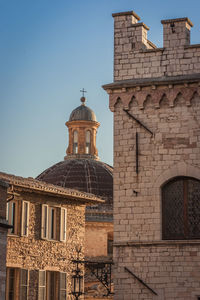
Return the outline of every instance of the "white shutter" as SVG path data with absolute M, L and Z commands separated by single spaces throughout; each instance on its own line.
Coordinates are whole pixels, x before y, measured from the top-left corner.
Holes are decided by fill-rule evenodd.
M 67 223 L 67 209 L 65 208 L 61 208 L 60 217 L 60 241 L 61 241 L 65 242 L 66 240 Z
M 46 271 L 40 270 L 39 271 L 38 286 L 38 300 L 45 300 L 46 298 Z
M 59 293 L 59 300 L 66 300 L 67 298 L 67 278 L 66 273 L 60 272 L 60 278 L 59 282 L 60 282 L 59 288 L 60 286 Z
M 21 226 L 21 236 L 28 236 L 28 232 L 29 220 L 29 202 L 25 201 L 23 201 L 22 204 L 22 211 Z
M 20 300 L 24 300 L 28 299 L 28 286 L 29 280 L 28 276 L 29 274 L 28 270 L 22 269 L 20 269 Z
M 41 238 L 47 239 L 48 237 L 48 205 L 42 205 L 42 209 L 41 222 Z

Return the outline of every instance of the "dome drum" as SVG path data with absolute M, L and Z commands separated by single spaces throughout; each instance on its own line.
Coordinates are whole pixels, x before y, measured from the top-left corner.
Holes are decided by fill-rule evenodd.
M 69 132 L 69 144 L 66 152 L 67 156 L 76 155 L 80 157 L 80 155 L 84 155 L 82 156 L 88 155 L 88 157 L 99 160 L 98 155 L 98 151 L 96 147 L 96 138 L 97 128 L 98 128 L 100 124 L 98 122 L 94 121 L 85 121 L 81 120 L 83 121 L 69 121 L 65 123 L 68 128 Z M 87 140 L 87 136 L 89 132 L 89 140 Z

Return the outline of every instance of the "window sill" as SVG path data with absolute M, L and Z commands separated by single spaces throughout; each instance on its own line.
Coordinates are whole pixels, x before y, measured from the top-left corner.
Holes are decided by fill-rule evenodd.
M 7 236 L 10 237 L 20 238 L 21 236 L 17 234 L 8 233 Z
M 66 243 L 66 241 L 62 241 L 58 240 L 45 238 L 41 238 L 41 240 L 55 243 Z

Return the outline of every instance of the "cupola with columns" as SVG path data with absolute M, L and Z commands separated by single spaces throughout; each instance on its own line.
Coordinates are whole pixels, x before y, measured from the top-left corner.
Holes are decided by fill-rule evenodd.
M 83 95 L 80 100 L 81 100 L 82 104 L 72 111 L 68 121 L 65 123 L 68 128 L 69 134 L 69 142 L 68 147 L 66 152 L 67 156 L 65 156 L 65 160 L 71 158 L 89 158 L 99 160 L 98 153 L 96 146 L 96 139 L 97 129 L 101 123 L 97 122 L 95 113 L 88 107 L 85 104 L 86 99 L 84 96 L 84 89 L 83 91 Z

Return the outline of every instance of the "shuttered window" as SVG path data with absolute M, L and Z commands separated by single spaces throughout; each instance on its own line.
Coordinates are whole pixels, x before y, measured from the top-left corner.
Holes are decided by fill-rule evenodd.
M 16 275 L 16 269 L 12 268 L 7 268 L 6 279 L 6 300 L 14 300 L 16 298 L 16 294 L 17 292 L 15 288 L 17 276 L 16 277 L 17 273 Z
M 55 207 L 44 204 L 42 207 L 41 228 L 41 238 L 45 239 L 54 240 L 58 239 L 61 241 L 65 242 L 66 240 L 67 220 L 67 209 L 62 207 L 62 208 Z
M 40 270 L 39 272 L 38 285 L 38 300 L 67 300 L 67 274 L 63 272 L 47 271 Z
M 13 228 L 9 229 L 8 233 L 11 234 L 19 235 L 24 236 L 28 236 L 29 215 L 29 202 L 25 201 L 16 200 L 12 200 L 7 203 L 7 207 L 6 218 L 9 224 L 13 226 Z M 20 226 L 21 223 L 21 228 Z
M 27 300 L 28 298 L 29 275 L 29 271 L 24 269 L 14 268 L 7 268 L 6 279 L 6 300 Z

